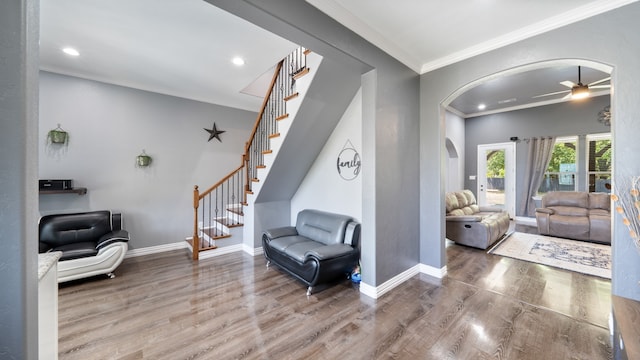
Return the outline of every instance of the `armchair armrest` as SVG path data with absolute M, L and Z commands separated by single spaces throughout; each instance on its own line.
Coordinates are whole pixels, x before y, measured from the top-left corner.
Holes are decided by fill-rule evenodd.
M 552 215 L 556 212 L 552 209 L 546 208 L 537 208 L 534 210 L 538 213 L 540 213 Z
M 317 259 L 321 261 L 324 260 L 335 258 L 350 254 L 357 250 L 351 246 L 346 244 L 332 244 L 334 245 L 321 246 L 321 247 L 310 250 L 305 253 L 305 259 L 312 257 Z
M 459 216 L 455 215 L 457 216 L 446 216 L 446 221 L 451 222 L 481 222 L 482 220 L 482 216 L 478 215 L 465 215 Z
M 264 235 L 268 238 L 267 239 L 271 240 L 282 237 L 289 236 L 294 236 L 298 235 L 298 233 L 295 227 L 291 226 L 286 226 L 288 227 L 283 227 L 271 229 L 264 231 Z
M 113 243 L 118 242 L 129 242 L 129 233 L 125 230 L 117 230 L 112 232 L 111 232 L 104 235 L 99 239 L 96 246 L 96 250 L 99 250 Z
M 352 221 L 347 224 L 345 231 L 344 239 L 344 243 L 358 249 L 359 245 L 361 226 L 358 222 Z

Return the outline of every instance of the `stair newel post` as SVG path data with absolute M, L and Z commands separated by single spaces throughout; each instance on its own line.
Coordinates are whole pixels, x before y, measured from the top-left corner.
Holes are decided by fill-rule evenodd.
M 198 233 L 198 210 L 200 198 L 199 189 L 197 185 L 195 185 L 193 195 L 194 217 L 194 229 L 192 245 L 192 250 L 193 248 L 192 254 L 193 260 L 198 260 L 199 254 L 199 249 L 200 241 Z

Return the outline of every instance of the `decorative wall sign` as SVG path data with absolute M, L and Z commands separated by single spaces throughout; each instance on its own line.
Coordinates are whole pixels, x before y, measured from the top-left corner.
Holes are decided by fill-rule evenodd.
M 355 179 L 359 175 L 361 166 L 361 161 L 359 153 L 355 149 L 352 143 L 348 139 L 337 158 L 337 170 L 339 175 L 345 180 L 349 181 Z
M 208 141 L 210 141 L 214 138 L 218 139 L 221 143 L 222 142 L 219 136 L 221 134 L 227 131 L 224 131 L 218 130 L 216 125 L 214 121 L 213 127 L 212 129 L 208 129 L 204 128 L 204 130 L 208 132 L 210 135 Z

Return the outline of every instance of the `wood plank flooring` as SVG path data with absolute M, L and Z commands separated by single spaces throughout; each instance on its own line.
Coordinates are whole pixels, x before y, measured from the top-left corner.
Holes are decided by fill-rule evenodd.
M 59 285 L 59 359 L 425 359 L 612 359 L 612 350 L 607 324 L 611 306 L 609 280 L 488 254 L 479 250 L 448 244 L 448 275 L 441 280 L 418 274 L 376 301 L 360 294 L 356 285 L 346 281 L 305 297 L 305 287 L 274 267 L 266 268 L 264 257 L 238 253 L 192 262 L 186 250 L 125 259 L 114 279 L 98 278 Z

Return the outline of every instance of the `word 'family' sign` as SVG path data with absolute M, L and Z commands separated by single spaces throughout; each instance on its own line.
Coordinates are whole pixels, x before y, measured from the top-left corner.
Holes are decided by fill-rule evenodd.
M 337 160 L 337 169 L 338 173 L 343 179 L 348 181 L 355 179 L 359 175 L 361 167 L 361 161 L 359 153 L 355 149 L 353 145 L 348 139 L 347 142 L 341 151 L 338 155 Z

